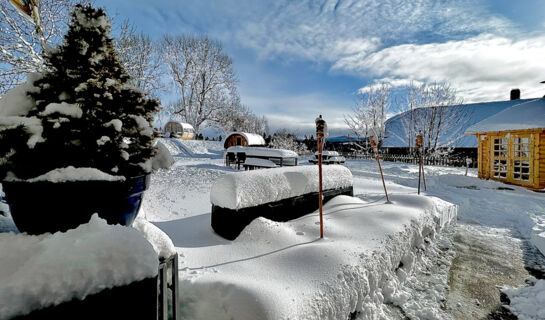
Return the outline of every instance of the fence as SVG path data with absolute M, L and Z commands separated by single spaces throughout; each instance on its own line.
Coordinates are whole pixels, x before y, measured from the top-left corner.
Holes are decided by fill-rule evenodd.
M 437 165 L 459 167 L 466 167 L 466 158 L 446 155 L 447 156 L 424 156 L 423 161 L 424 165 Z M 414 164 L 419 164 L 419 157 L 415 155 L 384 154 L 379 154 L 381 159 L 384 161 L 395 162 L 400 162 Z M 342 155 L 348 159 L 365 159 L 374 160 L 375 158 L 374 153 L 347 153 Z M 470 168 L 476 168 L 478 165 L 476 158 L 470 158 L 471 160 Z

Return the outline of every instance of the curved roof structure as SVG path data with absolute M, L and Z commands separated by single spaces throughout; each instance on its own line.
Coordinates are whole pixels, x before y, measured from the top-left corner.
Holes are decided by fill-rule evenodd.
M 264 146 L 265 142 L 264 138 L 260 135 L 251 133 L 241 132 L 233 132 L 228 134 L 224 140 L 226 143 L 232 135 L 239 135 L 243 136 L 246 140 L 248 146 Z

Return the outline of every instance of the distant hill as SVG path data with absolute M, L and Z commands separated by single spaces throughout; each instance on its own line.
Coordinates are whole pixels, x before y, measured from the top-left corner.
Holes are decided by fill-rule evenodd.
M 466 136 L 464 133 L 468 127 L 502 111 L 514 105 L 533 100 L 534 99 L 520 99 L 515 100 L 491 102 L 467 104 L 449 107 L 452 112 L 463 114 L 465 118 L 458 127 L 454 128 L 439 139 L 439 145 L 447 145 L 455 147 L 477 147 L 477 139 L 473 136 Z M 383 142 L 383 147 L 407 147 L 409 134 L 407 125 L 406 125 L 409 113 L 405 112 L 391 118 L 386 121 L 386 137 Z

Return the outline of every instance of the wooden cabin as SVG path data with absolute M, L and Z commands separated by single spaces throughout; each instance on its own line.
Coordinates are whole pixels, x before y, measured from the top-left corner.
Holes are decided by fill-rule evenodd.
M 522 186 L 532 189 L 545 189 L 545 98 L 540 98 L 523 102 L 508 108 L 468 128 L 465 133 L 469 135 L 475 135 L 478 140 L 478 177 L 484 179 L 491 179 Z
M 224 149 L 228 149 L 229 147 L 236 146 L 265 146 L 265 142 L 264 138 L 260 135 L 256 134 L 241 132 L 234 132 L 229 134 L 228 134 L 224 140 Z
M 192 140 L 195 136 L 195 131 L 192 125 L 187 123 L 184 123 L 176 121 L 169 121 L 165 126 L 164 132 L 170 134 L 171 137 L 176 137 L 181 138 L 184 140 Z

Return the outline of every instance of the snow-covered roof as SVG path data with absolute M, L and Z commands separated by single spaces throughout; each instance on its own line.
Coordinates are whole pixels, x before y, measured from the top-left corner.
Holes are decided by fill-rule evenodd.
M 279 157 L 283 158 L 294 157 L 298 157 L 297 153 L 293 151 L 284 149 L 276 149 L 261 147 L 251 147 L 235 146 L 227 148 L 227 152 L 240 153 L 245 153 L 247 157 Z
M 467 134 L 482 132 L 519 130 L 545 128 L 545 98 L 539 98 L 532 100 L 523 102 L 510 107 L 475 124 L 468 128 L 465 132 Z
M 264 138 L 260 135 L 251 133 L 241 132 L 233 132 L 228 134 L 224 141 L 226 141 L 233 135 L 239 135 L 243 136 L 246 140 L 247 141 L 247 145 L 251 146 L 254 145 L 258 145 L 262 146 L 266 144 Z
M 194 128 L 191 124 L 178 121 L 170 121 L 165 125 L 165 129 L 169 124 L 174 123 L 180 124 L 183 128 L 190 128 L 194 129 Z
M 465 135 L 466 129 L 475 124 L 510 107 L 526 102 L 536 100 L 534 99 L 520 99 L 516 100 L 467 104 L 449 107 L 452 111 L 464 116 L 459 126 L 455 127 L 439 139 L 439 145 L 446 145 L 454 147 L 477 147 L 477 140 L 475 136 Z M 386 137 L 383 142 L 382 147 L 407 147 L 409 134 L 408 121 L 409 112 L 396 115 L 386 121 Z

